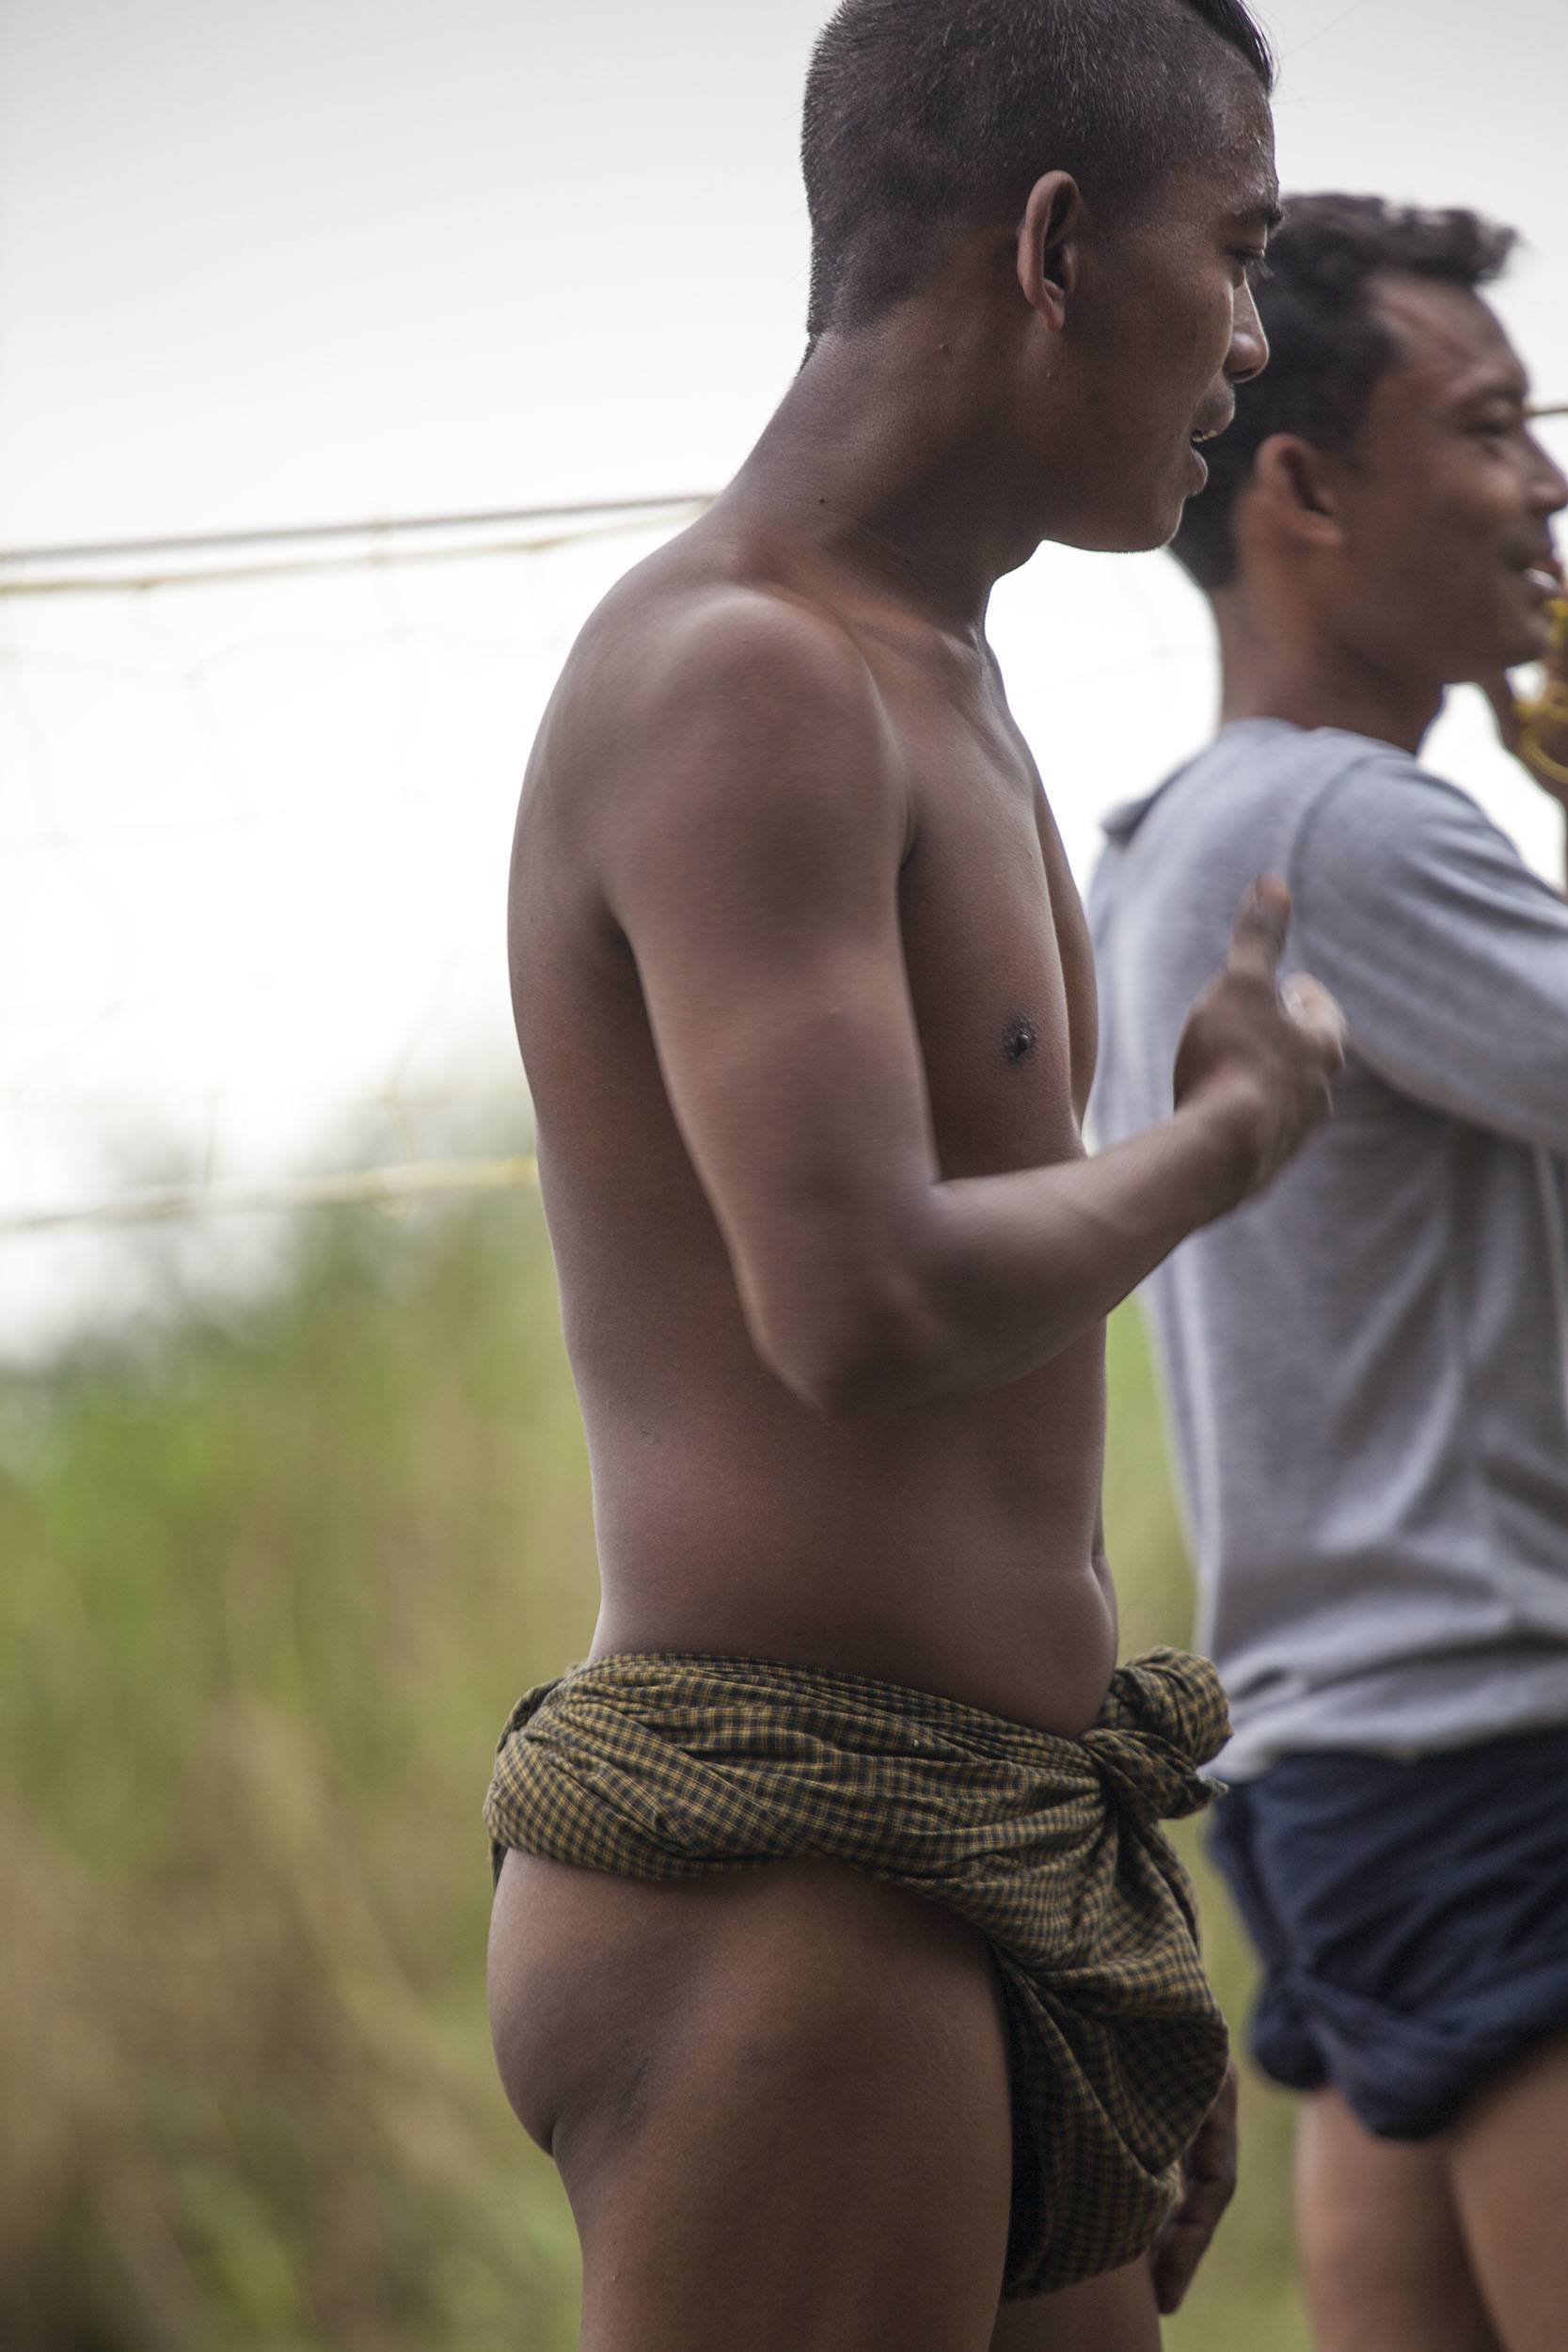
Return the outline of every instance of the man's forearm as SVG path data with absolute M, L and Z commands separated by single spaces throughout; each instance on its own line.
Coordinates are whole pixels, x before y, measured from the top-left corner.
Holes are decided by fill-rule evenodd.
M 1189 1012 L 1174 1059 L 1174 1117 L 1102 1153 L 987 1177 L 942 1181 L 934 1174 L 928 1128 L 901 1120 L 897 1089 L 886 1089 L 891 1141 L 876 1152 L 859 1090 L 859 1183 L 839 1183 L 832 1154 L 796 1153 L 789 1183 L 774 1182 L 772 1212 L 752 1227 L 762 1248 L 732 1248 L 748 1322 L 762 1358 L 802 1400 L 828 1413 L 886 1410 L 965 1394 L 1025 1376 L 1090 1331 L 1188 1235 L 1262 1188 L 1330 1110 L 1333 1076 L 1344 1062 L 1345 1026 L 1338 1006 L 1314 979 L 1295 974 L 1282 995 L 1277 979 L 1291 902 L 1282 882 L 1265 876 L 1243 898 L 1227 962 Z M 753 1169 L 762 1146 L 747 1138 Z
M 984 1386 L 1035 1370 L 1099 1323 L 1188 1236 L 1235 1206 L 1246 1194 L 1256 1159 L 1246 1124 L 1229 1108 L 1196 1105 L 1101 1153 L 1055 1166 L 941 1185 L 937 1195 L 941 1257 L 932 1270 L 932 1296 L 946 1330 L 952 1388 Z
M 1097 1155 L 1019 1171 L 939 1184 L 893 1229 L 865 1248 L 839 1294 L 846 1309 L 816 1376 L 795 1385 L 825 1410 L 850 1412 L 894 1409 L 979 1391 L 1025 1376 L 1092 1329 L 1188 1235 L 1234 1206 L 1246 1194 L 1257 1161 L 1245 1119 L 1236 1108 L 1215 1104 L 1180 1109 L 1165 1123 Z

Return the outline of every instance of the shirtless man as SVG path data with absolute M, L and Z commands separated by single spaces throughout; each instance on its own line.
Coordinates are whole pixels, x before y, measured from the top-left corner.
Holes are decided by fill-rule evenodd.
M 1094 1160 L 1080 1137 L 1096 1050 L 1091 957 L 1061 845 L 983 633 L 990 587 L 1046 538 L 1106 550 L 1161 544 L 1205 472 L 1196 448 L 1267 356 L 1248 284 L 1276 210 L 1265 50 L 1237 0 L 847 0 L 819 41 L 806 95 L 804 161 L 814 228 L 811 348 L 756 450 L 706 517 L 615 589 L 579 638 L 539 735 L 518 820 L 510 917 L 514 987 L 570 1350 L 590 1441 L 604 1600 L 591 1662 L 522 1704 L 504 1739 L 487 1813 L 498 1856 L 491 2013 L 507 2093 L 562 2172 L 583 2244 L 588 2352 L 1149 2352 L 1225 2199 L 1223 2144 L 1190 2169 L 1191 2192 L 1149 2267 L 1172 2117 L 1190 2140 L 1224 2076 L 1224 2038 L 1200 1986 L 1180 1874 L 1150 1818 L 1188 1804 L 1212 1671 L 1178 1658 L 1112 1698 L 1117 1614 L 1100 1539 L 1103 1317 L 1182 1238 L 1265 1184 L 1327 1109 L 1338 1016 L 1308 982 L 1287 1012 L 1275 987 L 1284 894 L 1256 890 L 1177 1057 L 1175 1116 Z M 1007 1932 L 975 1930 L 1038 1883 L 1074 1993 L 1025 1978 Z M 1058 2097 L 1072 2158 L 1046 2194 Z M 1093 1950 L 1101 1902 L 1120 1924 Z M 1038 2192 L 1020 2222 L 1023 2159 Z

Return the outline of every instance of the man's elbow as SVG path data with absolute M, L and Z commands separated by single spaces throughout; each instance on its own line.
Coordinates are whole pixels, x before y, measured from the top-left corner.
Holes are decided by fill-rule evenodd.
M 790 1391 L 813 1412 L 829 1419 L 860 1418 L 915 1406 L 942 1393 L 952 1380 L 951 1352 L 931 1311 L 906 1283 L 863 1278 L 840 1282 L 816 1302 L 795 1297 L 787 1311 L 769 1316 L 755 1337 L 765 1362 Z
M 797 1363 L 775 1363 L 774 1369 L 799 1401 L 819 1417 L 831 1420 L 851 1420 L 890 1412 L 919 1401 L 924 1388 L 906 1360 L 887 1351 L 865 1351 Z

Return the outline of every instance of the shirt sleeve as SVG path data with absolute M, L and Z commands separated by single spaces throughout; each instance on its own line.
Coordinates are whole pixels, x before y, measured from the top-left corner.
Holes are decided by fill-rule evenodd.
M 1352 1053 L 1395 1089 L 1431 1106 L 1518 1141 L 1568 1153 L 1568 903 L 1533 872 L 1467 795 L 1391 752 L 1355 762 L 1318 798 L 1297 839 L 1291 874 L 1297 913 L 1292 955 L 1337 996 L 1349 1022 Z

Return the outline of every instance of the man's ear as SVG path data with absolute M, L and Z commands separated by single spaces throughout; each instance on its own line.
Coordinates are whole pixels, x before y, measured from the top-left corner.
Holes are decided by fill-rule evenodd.
M 1296 435 L 1280 433 L 1264 440 L 1257 453 L 1248 487 L 1249 502 L 1261 521 L 1296 542 L 1325 548 L 1340 546 L 1344 537 L 1343 491 L 1344 463 Z
M 1048 327 L 1058 332 L 1065 324 L 1068 301 L 1078 281 L 1079 261 L 1077 243 L 1084 225 L 1085 206 L 1077 183 L 1068 172 L 1053 171 L 1042 176 L 1030 190 L 1017 236 L 1017 275 L 1024 298 Z

